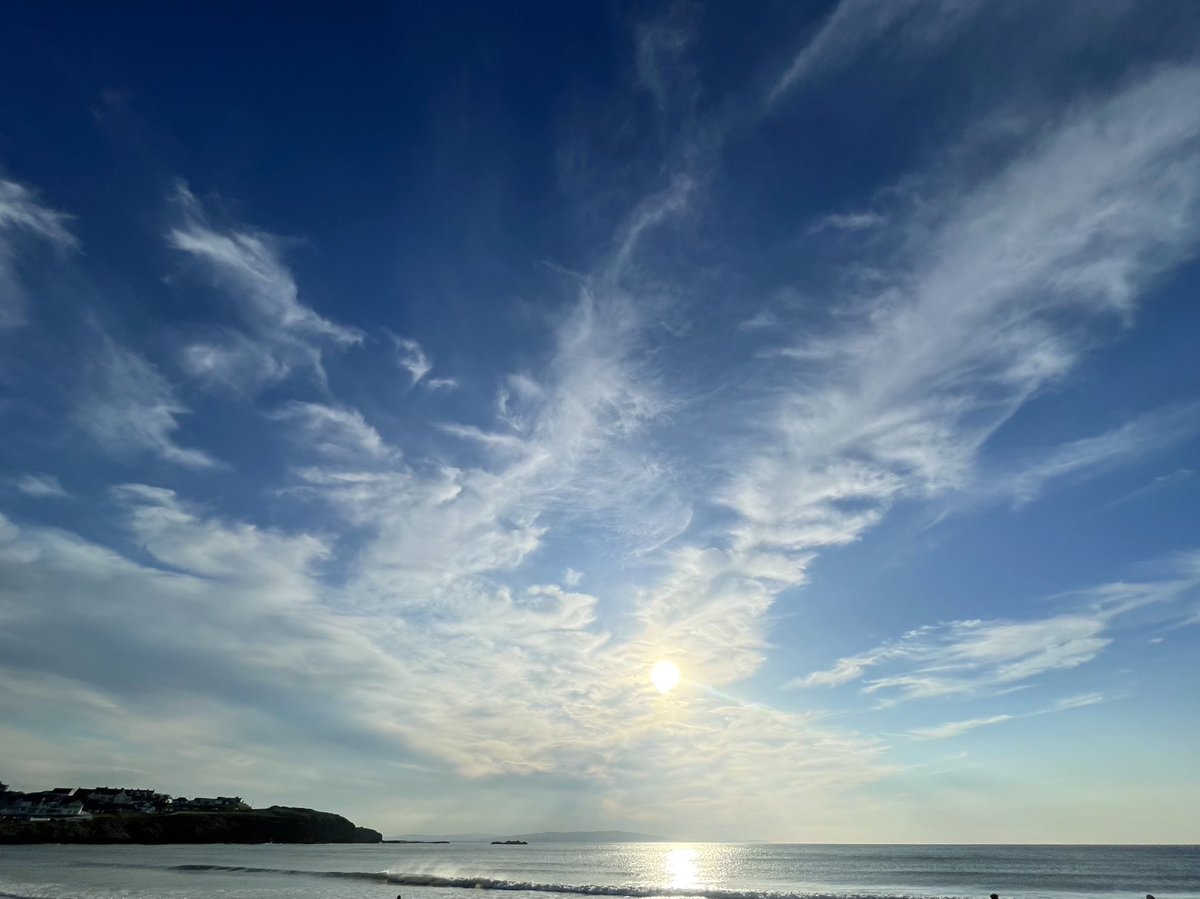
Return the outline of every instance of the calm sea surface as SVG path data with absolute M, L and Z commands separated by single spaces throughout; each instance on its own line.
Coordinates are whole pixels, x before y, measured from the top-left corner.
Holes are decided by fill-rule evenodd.
M 1004 899 L 1077 899 L 1084 896 L 1140 899 L 1150 892 L 1160 899 L 1200 899 L 1200 847 L 840 846 L 761 844 L 549 844 L 503 847 L 461 842 L 449 845 L 73 846 L 0 847 L 0 896 L 40 899 L 393 899 L 398 892 L 406 899 L 544 899 L 553 896 L 702 897 L 706 899 L 810 899 L 824 897 L 985 897 L 994 890 Z

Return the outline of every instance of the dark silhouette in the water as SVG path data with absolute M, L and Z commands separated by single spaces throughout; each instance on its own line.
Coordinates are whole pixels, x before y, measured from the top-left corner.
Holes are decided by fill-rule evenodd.
M 989 897 L 989 899 L 999 899 L 999 897 L 997 893 L 991 893 Z

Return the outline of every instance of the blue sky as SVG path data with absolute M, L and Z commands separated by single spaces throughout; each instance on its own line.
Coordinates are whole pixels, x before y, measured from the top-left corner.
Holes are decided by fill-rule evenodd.
M 130 4 L 112 11 L 19 4 L 0 46 L 0 744 L 4 779 L 22 787 L 113 783 L 330 808 L 388 832 L 629 828 L 689 838 L 861 841 L 1200 841 L 1196 680 L 1200 670 L 1200 315 L 1194 299 L 1200 276 L 1200 7 L 1169 3 L 1011 3 L 845 0 L 835 3 L 614 5 L 364 4 L 320 16 L 283 6 Z M 663 658 L 682 670 L 680 686 L 660 695 L 648 673 Z

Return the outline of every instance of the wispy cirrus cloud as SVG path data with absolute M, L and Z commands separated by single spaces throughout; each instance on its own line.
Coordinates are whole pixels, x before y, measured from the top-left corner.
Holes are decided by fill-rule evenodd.
M 416 385 L 432 370 L 433 366 L 419 343 L 411 338 L 393 335 L 393 340 L 396 346 L 398 356 L 397 360 L 400 367 L 407 371 L 411 379 L 411 385 Z
M 185 348 L 181 362 L 190 374 L 251 391 L 285 378 L 294 370 L 305 369 L 323 385 L 326 379 L 321 355 L 328 349 L 344 349 L 363 342 L 362 331 L 329 320 L 301 301 L 294 277 L 283 261 L 278 238 L 242 224 L 215 225 L 198 199 L 182 183 L 174 194 L 181 221 L 166 234 L 169 244 L 192 259 L 201 273 L 222 292 L 240 327 L 214 329 L 209 339 L 194 343 Z
M 1194 480 L 1196 473 L 1193 469 L 1181 468 L 1167 474 L 1158 476 L 1142 486 L 1119 497 L 1109 503 L 1108 508 L 1115 507 L 1149 498 L 1164 491 L 1179 487 L 1184 488 L 1191 486 Z
M 978 465 L 988 439 L 1023 403 L 1070 370 L 1088 347 L 1093 330 L 1129 321 L 1143 292 L 1162 270 L 1195 253 L 1200 231 L 1200 113 L 1181 102 L 1200 88 L 1200 68 L 1166 68 L 1074 110 L 1056 126 L 1034 134 L 1008 161 L 964 190 L 959 178 L 940 195 L 933 181 L 906 219 L 895 220 L 902 246 L 868 263 L 887 290 L 867 300 L 855 296 L 850 310 L 821 333 L 809 326 L 797 335 L 790 378 L 774 373 L 779 386 L 765 414 L 741 423 L 749 436 L 716 494 L 732 520 L 722 536 L 675 551 L 661 587 L 644 591 L 643 613 L 658 631 L 676 635 L 723 633 L 702 651 L 720 679 L 736 679 L 755 669 L 766 641 L 765 615 L 779 591 L 804 583 L 809 560 L 823 548 L 854 542 L 902 499 L 925 499 L 979 488 Z M 1104 437 L 1064 446 L 1020 481 L 1027 494 L 1057 477 L 1076 476 L 1136 456 L 1187 425 L 1168 410 Z M 1025 628 L 1041 650 L 1011 659 L 1013 678 L 1022 667 L 1084 661 L 1104 646 L 1103 622 L 1069 617 Z M 848 677 L 867 659 L 853 659 L 819 677 L 835 681 Z M 922 683 L 888 683 L 899 692 L 919 693 Z M 963 640 L 988 633 L 961 622 Z M 1058 640 L 1042 632 L 1062 627 Z
M 410 387 L 420 386 L 429 391 L 442 391 L 447 392 L 455 390 L 460 386 L 458 379 L 451 377 L 428 377 L 433 370 L 434 364 L 418 340 L 395 334 L 389 334 L 396 351 L 396 360 L 401 369 L 407 372 L 410 379 Z
M 673 94 L 678 90 L 681 77 L 681 56 L 696 37 L 695 25 L 687 18 L 685 7 L 677 6 L 659 18 L 639 23 L 634 28 L 635 53 L 634 60 L 640 84 L 652 97 L 660 113 L 667 113 L 673 106 Z
M 636 358 L 641 324 L 636 308 L 620 298 L 596 299 L 586 292 L 556 329 L 554 355 L 542 379 L 517 374 L 507 379 L 498 394 L 492 427 L 443 422 L 439 429 L 484 451 L 485 460 L 468 465 L 399 466 L 380 472 L 310 468 L 301 473 L 308 486 L 351 520 L 376 523 L 377 539 L 363 551 L 363 591 L 404 602 L 439 594 L 451 584 L 494 570 L 511 571 L 536 549 L 553 521 L 585 522 L 640 545 L 657 542 L 680 528 L 689 513 L 673 494 L 662 464 L 639 451 L 633 439 L 668 407 Z
M 820 359 L 833 375 L 818 391 L 796 390 L 792 415 L 805 422 L 801 445 L 819 448 L 822 421 L 838 429 L 828 442 L 845 447 L 858 440 L 867 457 L 890 461 L 883 469 L 903 468 L 930 487 L 961 482 L 976 448 L 1015 406 L 1069 369 L 1086 345 L 1086 331 L 1052 319 L 1060 311 L 1073 311 L 1083 327 L 1130 314 L 1141 291 L 1161 270 L 1196 250 L 1199 183 L 1181 163 L 1197 156 L 1198 116 L 1175 113 L 1176 101 L 1200 83 L 1200 70 L 1186 67 L 1163 71 L 1090 107 L 1080 108 L 1054 132 L 1037 140 L 992 177 L 962 196 L 958 190 L 925 206 L 907 225 L 921 238 L 886 277 L 894 286 L 850 329 L 800 343 L 808 360 Z
M 954 738 L 975 729 L 991 726 L 1019 719 L 1044 715 L 1093 705 L 1106 701 L 1102 695 L 1094 693 L 1063 698 L 1048 707 L 1028 712 L 1014 714 L 1004 713 L 979 718 L 948 722 L 943 724 L 930 727 L 916 728 L 910 731 L 910 736 L 922 740 L 938 740 Z
M 1115 638 L 1115 623 L 1120 617 L 1151 605 L 1172 606 L 1192 595 L 1200 588 L 1200 553 L 1191 552 L 1170 560 L 1171 576 L 1155 581 L 1110 583 L 1070 595 L 1071 607 L 1049 617 L 1019 621 L 971 619 L 923 626 L 865 652 L 839 659 L 832 667 L 796 678 L 785 684 L 791 688 L 835 687 L 861 680 L 861 693 L 883 697 L 885 702 L 953 696 L 991 696 L 1051 672 L 1072 669 L 1094 660 Z
M 833 667 L 797 678 L 785 684 L 792 688 L 838 686 L 862 679 L 866 680 L 861 692 L 897 699 L 917 699 L 969 694 L 978 695 L 1024 681 L 1050 671 L 1073 668 L 1094 659 L 1112 640 L 1107 633 L 1112 610 L 1075 612 L 1027 622 L 967 620 L 918 628 L 893 641 L 857 655 L 840 659 Z M 878 674 L 885 669 L 897 669 L 893 674 Z
M 1027 453 L 1023 461 L 1007 470 L 988 470 L 980 473 L 972 492 L 973 500 L 985 500 L 990 497 L 1009 499 L 1018 507 L 1034 501 L 1048 488 L 1058 483 L 1096 476 L 1123 463 L 1144 458 L 1152 453 L 1178 444 L 1194 436 L 1200 429 L 1200 405 L 1192 403 L 1169 406 L 1140 415 L 1108 431 L 1064 443 L 1036 453 Z
M 180 426 L 178 419 L 190 411 L 178 398 L 174 389 L 158 369 L 141 356 L 119 345 L 105 335 L 101 337 L 87 366 L 86 381 L 77 398 L 73 415 L 75 423 L 96 443 L 115 456 L 130 458 L 143 453 L 150 453 L 170 462 L 190 468 L 210 468 L 219 465 L 207 452 L 178 445 L 174 435 Z
M 20 241 L 24 237 L 31 237 L 61 250 L 77 249 L 78 243 L 67 227 L 69 217 L 42 204 L 33 190 L 16 182 L 0 178 L 0 330 L 13 328 L 26 323 L 26 297 L 19 280 L 17 268 L 24 248 Z
M 902 669 L 897 673 L 867 677 L 862 691 L 899 699 L 916 699 L 968 694 L 978 695 L 1053 671 L 1072 668 L 1092 660 L 1112 641 L 1107 632 L 1110 613 L 1075 613 L 1039 620 L 1016 622 L 970 620 L 920 628 L 895 641 L 859 655 L 842 659 L 832 668 L 789 681 L 788 687 L 836 686 L 864 678 L 868 672 L 892 667 Z
M 617 231 L 614 248 L 605 267 L 598 276 L 601 282 L 615 286 L 629 274 L 634 265 L 636 250 L 645 243 L 642 237 L 657 227 L 680 215 L 687 209 L 689 201 L 698 188 L 695 178 L 683 170 L 674 174 L 666 187 L 642 200 L 631 213 L 623 226 Z
M 971 15 L 980 4 L 977 0 L 960 0 L 956 3 L 945 0 L 841 0 L 827 18 L 804 43 L 766 95 L 766 106 L 774 105 L 793 87 L 826 70 L 844 65 L 863 49 L 887 35 L 892 45 L 919 47 L 939 42 L 955 32 L 962 22 Z
M 914 729 L 911 734 L 919 739 L 935 740 L 952 738 L 981 727 L 985 727 L 1013 720 L 1014 715 L 1002 713 L 990 716 L 951 722 L 931 727 Z
M 69 496 L 58 478 L 52 475 L 41 473 L 28 473 L 13 480 L 13 487 L 25 495 L 37 498 L 65 498 Z
M 765 331 L 772 331 L 782 326 L 782 321 L 777 315 L 769 310 L 763 310 L 737 324 L 738 331 L 748 332 Z
M 394 455 L 396 451 L 387 445 L 376 429 L 368 423 L 358 410 L 312 402 L 293 401 L 272 413 L 273 418 L 294 423 L 303 439 L 303 445 L 325 456 L 335 458 L 352 458 L 385 459 Z
M 880 227 L 887 223 L 887 217 L 877 212 L 865 211 L 863 212 L 834 213 L 821 217 L 808 226 L 806 230 L 808 234 L 816 234 L 827 231 L 857 232 Z

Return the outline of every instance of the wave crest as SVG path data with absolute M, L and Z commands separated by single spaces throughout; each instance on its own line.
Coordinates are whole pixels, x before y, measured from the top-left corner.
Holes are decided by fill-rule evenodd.
M 901 896 L 878 896 L 870 894 L 833 894 L 694 888 L 680 888 L 625 885 L 546 883 L 509 880 L 485 877 L 454 876 L 384 872 L 305 871 L 301 870 L 197 864 L 176 865 L 173 870 L 190 871 L 219 871 L 233 873 L 252 873 L 342 878 L 421 887 L 490 890 L 596 896 L 629 897 L 633 899 L 676 899 L 786 899 L 909 899 Z

